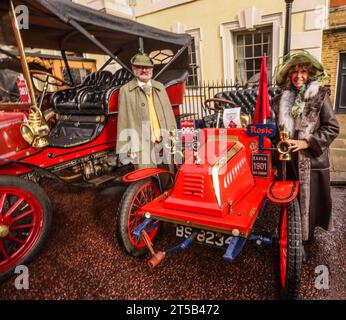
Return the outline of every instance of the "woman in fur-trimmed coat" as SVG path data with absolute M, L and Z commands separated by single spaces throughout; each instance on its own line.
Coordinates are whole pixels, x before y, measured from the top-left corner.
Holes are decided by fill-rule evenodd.
M 284 87 L 283 93 L 274 99 L 272 107 L 278 127 L 290 133 L 289 143 L 292 154 L 292 166 L 287 168 L 290 179 L 299 179 L 300 183 L 299 199 L 302 222 L 302 234 L 304 249 L 304 260 L 308 260 L 308 241 L 312 238 L 315 227 L 319 226 L 329 231 L 331 227 L 331 207 L 329 160 L 329 146 L 339 133 L 339 126 L 332 109 L 331 102 L 326 88 L 322 86 L 315 79 L 325 73 L 321 64 L 307 52 L 293 54 L 278 73 L 276 79 L 278 84 Z

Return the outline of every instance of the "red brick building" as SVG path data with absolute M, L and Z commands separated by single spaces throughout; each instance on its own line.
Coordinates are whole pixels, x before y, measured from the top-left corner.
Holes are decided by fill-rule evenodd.
M 323 65 L 325 66 L 331 77 L 331 97 L 334 104 L 334 109 L 336 113 L 342 113 L 346 114 L 346 0 L 330 0 L 328 25 L 323 34 L 322 61 Z

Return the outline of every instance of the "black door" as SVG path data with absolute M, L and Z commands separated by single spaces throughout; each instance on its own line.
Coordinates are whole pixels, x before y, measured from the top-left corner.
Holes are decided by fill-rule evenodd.
M 340 58 L 338 74 L 337 89 L 337 91 L 335 101 L 335 109 L 336 113 L 341 113 L 346 114 L 346 53 L 340 53 Z

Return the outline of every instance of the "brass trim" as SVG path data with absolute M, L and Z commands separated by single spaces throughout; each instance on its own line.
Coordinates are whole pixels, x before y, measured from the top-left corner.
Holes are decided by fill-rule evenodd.
M 9 233 L 9 227 L 5 225 L 0 224 L 0 239 L 3 238 L 7 237 L 7 236 Z
M 238 136 L 228 135 L 208 135 L 207 137 L 207 141 L 217 141 L 215 140 L 224 141 L 226 140 L 225 137 L 227 137 L 227 143 L 228 142 L 237 142 L 239 141 L 239 137 Z
M 9 14 L 16 41 L 20 57 L 20 58 L 23 74 L 27 83 L 29 93 L 31 100 L 31 104 L 37 107 L 35 96 L 34 89 L 31 79 L 31 77 L 27 61 L 23 42 L 19 29 L 18 22 L 16 17 L 14 5 L 12 0 L 10 0 L 10 5 Z

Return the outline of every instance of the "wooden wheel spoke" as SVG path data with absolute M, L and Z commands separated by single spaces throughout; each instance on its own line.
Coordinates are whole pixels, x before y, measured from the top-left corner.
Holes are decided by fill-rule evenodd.
M 1 195 L 0 202 L 0 216 L 3 210 L 4 205 L 7 195 L 8 194 L 4 193 Z
M 24 244 L 25 242 L 25 240 L 22 240 L 15 237 L 12 235 L 10 233 L 7 237 L 8 240 L 11 240 L 20 244 Z
M 11 218 L 11 222 L 12 224 L 31 214 L 32 212 L 33 214 L 33 209 L 30 210 L 12 219 Z
M 34 225 L 32 222 L 31 224 L 19 225 L 10 227 L 10 231 L 22 229 L 29 229 L 29 228 L 31 229 Z
M 24 200 L 23 198 L 19 198 L 13 206 L 12 204 L 12 206 L 5 215 L 4 218 L 9 218 L 9 216 L 15 212 L 15 211 Z
M 9 256 L 8 255 L 3 245 L 3 239 L 0 239 L 0 253 L 3 257 L 4 259 L 8 259 Z

